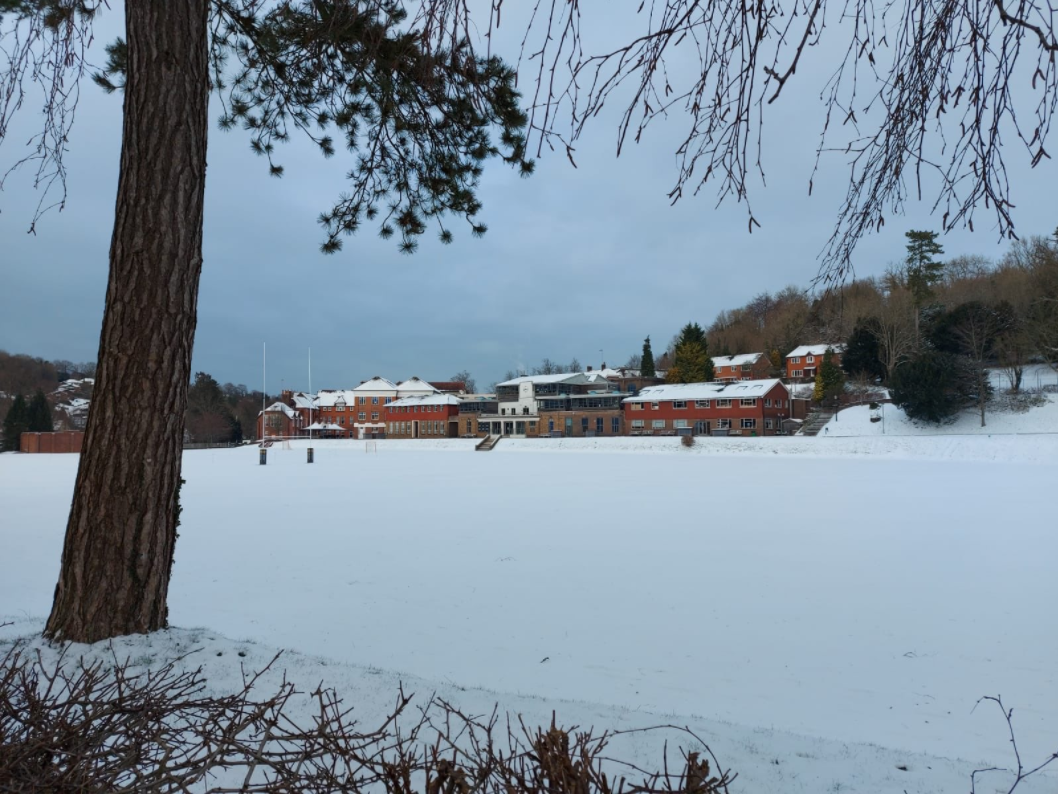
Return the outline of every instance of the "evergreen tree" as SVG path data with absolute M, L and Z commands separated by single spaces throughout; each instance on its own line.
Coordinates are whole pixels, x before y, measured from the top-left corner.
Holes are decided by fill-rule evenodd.
M 22 433 L 29 431 L 29 421 L 27 405 L 23 396 L 19 394 L 15 398 L 7 413 L 3 425 L 3 451 L 18 451 L 20 447 L 20 438 Z
M 54 426 L 51 410 L 43 390 L 38 388 L 30 402 L 27 409 L 27 429 L 31 432 L 53 432 Z
M 943 273 L 943 263 L 937 259 L 943 252 L 943 248 L 937 241 L 938 233 L 930 231 L 909 231 L 905 235 L 908 241 L 904 275 L 915 309 L 914 317 L 916 342 L 919 338 L 920 316 L 923 308 L 933 296 L 933 286 L 941 280 Z
M 695 383 L 712 381 L 715 377 L 713 362 L 709 355 L 705 331 L 696 323 L 688 323 L 681 331 L 676 340 L 672 364 L 667 373 L 666 381 L 670 383 Z
M 847 341 L 845 350 L 843 354 L 841 368 L 850 376 L 864 376 L 877 379 L 884 379 L 886 372 L 881 359 L 878 338 L 878 322 L 876 318 L 867 318 L 858 321 Z
M 656 373 L 655 364 L 650 341 L 649 335 L 644 341 L 642 351 L 640 366 L 641 376 L 645 378 L 652 378 L 656 377 Z
M 834 360 L 835 354 L 833 348 L 827 348 L 823 355 L 823 359 L 816 373 L 815 383 L 813 393 L 813 399 L 821 404 L 825 401 L 837 400 L 844 391 L 845 381 L 844 373 Z
M 965 407 L 973 403 L 975 398 L 974 379 L 965 359 L 949 353 L 934 351 L 927 351 L 899 365 L 890 377 L 890 389 L 894 404 L 901 408 L 912 419 L 934 423 L 942 423 L 949 420 Z

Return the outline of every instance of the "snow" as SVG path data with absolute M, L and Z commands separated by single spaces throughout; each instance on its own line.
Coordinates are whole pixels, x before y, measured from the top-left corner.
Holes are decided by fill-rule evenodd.
M 330 408 L 335 406 L 340 400 L 347 405 L 353 405 L 356 401 L 356 396 L 352 390 L 340 390 L 327 389 L 320 390 L 316 396 L 316 407 L 323 408 Z
M 414 392 L 437 393 L 440 391 L 431 384 L 423 381 L 415 376 L 397 385 L 398 392 Z
M 297 415 L 296 410 L 281 402 L 278 401 L 267 407 L 264 413 L 283 413 L 288 417 L 294 419 Z M 259 416 L 263 412 L 258 412 Z
M 437 392 L 437 393 L 425 395 L 412 395 L 400 398 L 390 403 L 387 407 L 394 408 L 398 408 L 406 406 L 433 405 L 454 405 L 458 406 L 461 402 L 460 398 L 449 394 Z
M 557 373 L 545 375 L 530 375 L 517 377 L 497 384 L 497 386 L 512 386 L 524 383 L 544 384 L 551 383 L 571 383 L 576 384 L 589 382 L 585 373 L 575 372 L 573 373 Z
M 269 451 L 267 466 L 258 466 L 256 447 L 186 452 L 184 461 L 183 516 L 170 595 L 171 632 L 118 641 L 119 654 L 161 662 L 192 646 L 217 690 L 232 686 L 241 662 L 260 667 L 276 647 L 289 648 L 283 667 L 308 690 L 322 679 L 344 691 L 366 725 L 389 705 L 399 680 L 422 697 L 435 692 L 478 714 L 499 705 L 543 724 L 555 708 L 562 723 L 603 728 L 662 723 L 689 724 L 739 776 L 734 791 L 966 791 L 972 768 L 1012 764 L 1003 718 L 975 701 L 999 692 L 1013 710 L 1022 757 L 1037 761 L 1058 748 L 1058 632 L 1049 630 L 1058 593 L 1058 537 L 1051 527 L 1053 485 L 1058 477 L 1058 435 L 1025 436 L 703 439 L 686 449 L 674 438 L 503 440 L 492 453 L 472 453 L 475 440 L 314 441 L 316 463 L 305 464 L 305 441 Z M 37 633 L 50 606 L 78 456 L 0 455 L 0 613 L 16 617 L 6 636 Z M 657 744 L 620 744 L 656 764 Z M 1055 775 L 1023 790 L 1054 791 Z
M 641 403 L 677 400 L 746 399 L 763 397 L 778 385 L 782 385 L 778 379 L 740 381 L 732 383 L 710 382 L 683 384 L 670 384 L 646 387 L 640 390 L 637 395 L 628 397 L 624 402 L 629 403 Z
M 387 391 L 385 392 L 394 391 L 398 388 L 393 382 L 378 376 L 376 376 L 371 379 L 362 383 L 353 389 L 354 392 Z
M 845 349 L 845 345 L 836 343 L 819 343 L 821 344 L 804 345 L 797 347 L 786 355 L 786 358 L 814 355 L 819 356 L 823 355 L 827 349 L 831 349 L 835 352 L 841 354 Z
M 725 356 L 713 357 L 712 360 L 714 367 L 731 366 L 740 366 L 744 364 L 753 364 L 764 354 L 759 353 L 742 354 L 730 356 Z

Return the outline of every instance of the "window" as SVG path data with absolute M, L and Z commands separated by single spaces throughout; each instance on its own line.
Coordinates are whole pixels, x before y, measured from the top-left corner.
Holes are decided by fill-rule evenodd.
M 741 429 L 756 429 L 756 419 L 752 418 L 742 418 L 741 421 Z
M 638 419 L 636 420 L 632 420 L 632 429 L 642 429 L 645 425 L 644 420 Z
M 751 370 L 752 364 L 742 364 L 741 367 L 741 371 L 746 372 L 752 371 Z
M 366 419 L 366 413 L 364 412 L 359 412 L 358 415 L 358 420 L 363 421 Z
M 685 428 L 689 427 L 688 420 L 678 419 L 674 421 L 674 428 Z
M 335 407 L 338 412 L 344 412 L 345 410 L 345 406 L 343 405 L 339 405 Z
M 473 432 L 472 429 L 472 420 L 467 418 L 466 423 L 466 430 L 467 434 L 471 434 Z
M 611 420 L 611 430 L 613 434 L 620 434 L 620 417 L 614 416 Z
M 726 429 L 730 429 L 731 425 L 731 419 L 717 419 L 715 428 L 721 430 Z
M 596 433 L 600 435 L 604 433 L 604 421 L 603 417 L 596 417 L 595 428 Z
M 769 419 L 765 419 L 765 429 L 773 429 L 773 420 Z
M 801 363 L 801 359 L 798 355 L 798 357 L 792 357 L 790 361 L 794 364 L 799 364 Z
M 686 409 L 686 401 L 680 400 L 674 400 L 672 404 L 673 409 Z
M 666 420 L 660 419 L 662 420 L 652 420 L 652 427 L 655 429 L 664 429 L 666 426 Z
M 659 410 L 660 406 L 659 402 L 652 402 L 651 405 L 652 410 Z
M 361 396 L 360 398 L 359 396 L 359 404 L 361 405 L 365 405 L 366 403 L 366 397 Z
M 581 417 L 581 429 L 583 433 L 587 433 L 589 421 L 587 417 Z
M 772 402 L 770 398 L 766 398 L 764 401 L 764 407 L 768 408 L 772 407 Z
M 716 408 L 730 408 L 732 404 L 732 399 L 716 399 Z
M 811 355 L 810 355 L 806 357 L 806 363 L 810 363 L 808 364 L 814 363 L 815 359 L 815 357 Z
M 711 400 L 695 400 L 695 408 L 700 409 L 706 409 L 711 407 Z
M 631 410 L 643 410 L 644 406 L 644 403 L 638 402 L 634 403 L 631 403 Z
M 372 404 L 374 405 L 378 405 L 379 398 L 376 396 L 377 397 L 372 397 Z
M 796 370 L 792 370 L 791 376 L 794 378 L 799 378 L 803 376 L 803 371 L 798 369 L 794 369 Z
M 377 421 L 379 418 L 379 413 L 377 412 L 373 412 L 372 411 L 371 416 L 372 421 Z
M 344 425 L 345 423 L 345 417 L 343 416 L 338 419 L 340 425 Z
M 756 399 L 744 398 L 740 400 L 740 407 L 756 407 L 757 402 Z

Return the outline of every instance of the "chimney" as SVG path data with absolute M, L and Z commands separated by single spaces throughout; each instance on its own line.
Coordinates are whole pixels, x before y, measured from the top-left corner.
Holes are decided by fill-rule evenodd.
M 592 367 L 593 366 L 589 365 L 587 367 L 587 372 L 591 372 L 592 371 Z

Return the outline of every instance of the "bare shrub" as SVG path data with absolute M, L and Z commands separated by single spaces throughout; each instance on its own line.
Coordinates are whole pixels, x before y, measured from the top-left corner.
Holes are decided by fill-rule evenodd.
M 1058 752 L 1053 753 L 1035 767 L 1025 768 L 1018 748 L 1012 721 L 1013 709 L 1005 707 L 1000 696 L 986 696 L 979 699 L 975 706 L 987 701 L 995 703 L 1000 709 L 1005 719 L 1010 738 L 1011 747 L 1016 761 L 1016 769 L 1009 769 L 998 767 L 992 767 L 974 770 L 971 775 L 971 794 L 976 794 L 978 777 L 988 773 L 997 772 L 1009 773 L 1014 776 L 1009 788 L 1005 789 L 1006 794 L 1011 794 L 1023 781 L 1041 771 L 1058 758 Z M 1005 790 L 996 784 L 989 788 L 999 793 Z
M 681 442 L 683 446 L 688 448 L 693 447 L 695 443 L 695 439 L 693 435 L 685 435 L 681 437 Z
M 202 670 L 180 671 L 182 657 L 155 671 L 133 672 L 130 662 L 67 660 L 64 653 L 51 663 L 17 645 L 0 660 L 0 792 L 209 792 L 213 794 L 316 791 L 393 794 L 663 794 L 721 794 L 736 776 L 722 770 L 709 749 L 687 728 L 660 726 L 633 731 L 601 732 L 559 727 L 554 716 L 548 729 L 531 728 L 510 715 L 468 716 L 443 700 L 432 698 L 414 713 L 408 708 L 413 697 L 400 691 L 389 714 L 378 728 L 363 732 L 350 717 L 351 710 L 333 689 L 318 688 L 310 694 L 314 702 L 311 724 L 299 724 L 289 715 L 291 698 L 300 694 L 284 677 L 277 691 L 260 699 L 254 694 L 262 675 L 276 663 L 277 656 L 260 672 L 243 675 L 243 688 L 231 695 L 208 696 Z M 606 755 L 607 746 L 616 735 L 663 731 L 689 746 L 704 747 L 710 761 L 689 750 L 671 772 L 666 748 L 660 771 L 649 771 Z

